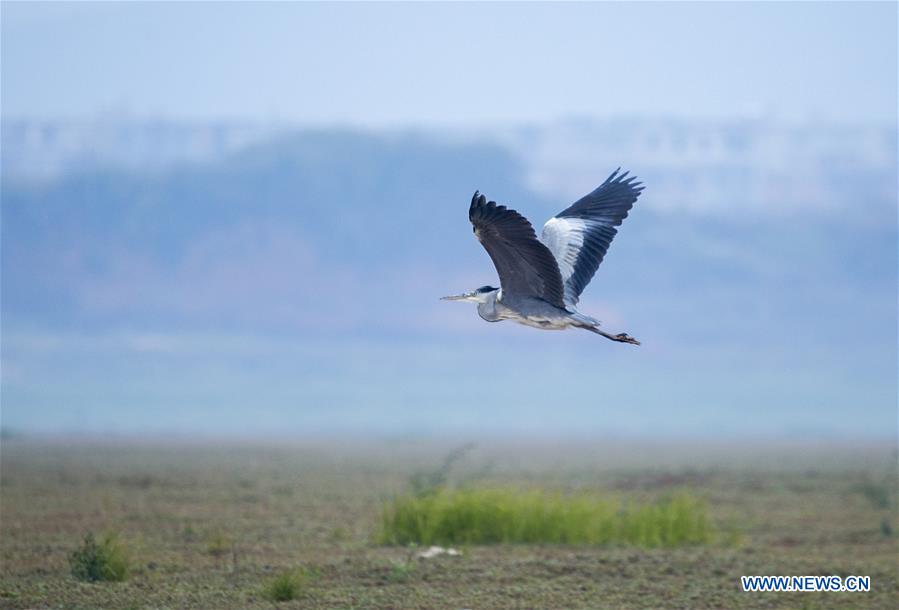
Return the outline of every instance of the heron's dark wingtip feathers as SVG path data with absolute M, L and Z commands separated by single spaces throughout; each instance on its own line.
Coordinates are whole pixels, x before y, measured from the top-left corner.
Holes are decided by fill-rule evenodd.
M 626 170 L 622 172 L 620 166 L 603 182 L 602 186 L 614 183 L 615 184 L 625 184 L 632 185 L 637 183 L 638 177 L 631 174 L 630 170 Z
M 473 224 L 477 218 L 485 215 L 485 209 L 490 208 L 491 206 L 495 207 L 495 203 L 491 202 L 488 203 L 486 197 L 478 191 L 476 190 L 472 198 L 469 213 L 469 219 Z
M 621 222 L 645 188 L 641 182 L 627 170 L 622 173 L 620 166 L 598 187 L 558 214 L 557 217 L 572 217 L 602 219 L 608 222 L 612 226 L 619 226 Z
M 500 221 L 515 218 L 520 219 L 527 223 L 527 220 L 516 211 L 508 208 L 504 205 L 497 204 L 495 201 L 489 200 L 482 194 L 476 192 L 476 196 L 472 200 L 469 212 L 469 218 L 472 223 L 493 221 L 498 220 Z

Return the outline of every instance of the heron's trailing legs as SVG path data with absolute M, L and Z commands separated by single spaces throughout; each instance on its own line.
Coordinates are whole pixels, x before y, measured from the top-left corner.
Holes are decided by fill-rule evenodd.
M 580 327 L 603 336 L 613 341 L 627 343 L 634 345 L 640 345 L 639 341 L 625 333 L 614 334 L 606 333 L 597 326 L 582 326 Z

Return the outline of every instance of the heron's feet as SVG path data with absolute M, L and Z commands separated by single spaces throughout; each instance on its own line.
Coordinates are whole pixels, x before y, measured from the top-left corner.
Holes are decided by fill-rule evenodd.
M 630 336 L 625 333 L 621 333 L 614 336 L 614 340 L 620 342 L 628 343 L 634 345 L 640 345 L 640 342 L 634 338 Z

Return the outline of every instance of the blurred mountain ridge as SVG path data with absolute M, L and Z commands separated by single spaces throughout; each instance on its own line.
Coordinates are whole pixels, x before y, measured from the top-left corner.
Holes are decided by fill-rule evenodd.
M 893 202 L 896 187 L 888 180 L 897 163 L 897 134 L 895 126 L 772 122 L 757 117 L 725 121 L 692 121 L 680 119 L 619 118 L 603 121 L 573 119 L 538 125 L 477 130 L 405 130 L 367 132 L 386 141 L 415 134 L 424 139 L 462 144 L 485 142 L 504 147 L 526 166 L 528 185 L 539 193 L 568 200 L 591 188 L 601 172 L 622 165 L 653 179 L 666 195 L 652 203 L 662 209 L 715 213 L 783 213 L 785 200 L 794 208 L 838 210 L 860 196 Z M 80 171 L 119 169 L 141 172 L 222 161 L 230 155 L 303 134 L 320 138 L 330 132 L 332 146 L 340 146 L 339 139 L 355 132 L 347 129 L 299 130 L 286 124 L 241 122 L 200 124 L 166 121 L 97 120 L 93 121 L 41 121 L 4 119 L 2 126 L 3 176 L 5 180 L 49 180 Z

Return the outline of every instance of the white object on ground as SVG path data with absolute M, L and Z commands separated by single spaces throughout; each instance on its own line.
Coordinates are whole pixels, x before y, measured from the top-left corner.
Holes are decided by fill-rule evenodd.
M 419 553 L 417 557 L 427 559 L 443 555 L 456 556 L 460 556 L 461 552 L 453 548 L 446 548 L 438 546 L 432 546 L 425 550 Z

